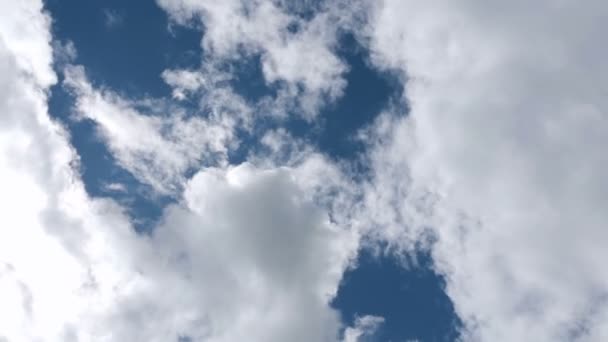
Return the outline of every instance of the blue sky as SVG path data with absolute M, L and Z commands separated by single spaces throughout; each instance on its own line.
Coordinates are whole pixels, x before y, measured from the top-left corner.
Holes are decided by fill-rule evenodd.
M 603 37 L 608 6 L 597 0 L 583 6 L 542 0 L 532 4 L 466 1 L 459 3 L 404 1 L 180 0 L 29 0 L 18 3 L 0 0 L 0 156 L 0 207 L 7 208 L 0 221 L 0 336 L 0 341 L 285 341 L 372 342 L 437 341 L 602 341 L 608 339 L 608 275 L 605 270 L 608 213 L 605 146 L 608 129 L 604 88 L 608 88 L 607 50 L 595 43 Z

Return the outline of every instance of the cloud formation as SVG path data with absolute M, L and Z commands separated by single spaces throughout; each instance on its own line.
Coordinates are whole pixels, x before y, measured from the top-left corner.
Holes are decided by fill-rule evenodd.
M 436 271 L 445 277 L 448 293 L 464 325 L 461 338 L 466 341 L 602 341 L 608 339 L 608 276 L 603 260 L 607 259 L 608 183 L 604 175 L 608 162 L 604 147 L 608 141 L 606 48 L 602 45 L 608 8 L 601 0 L 578 4 L 565 1 L 509 2 L 468 0 L 460 2 L 392 0 L 320 3 L 307 15 L 291 1 L 222 1 L 158 0 L 175 24 L 204 26 L 202 66 L 192 69 L 169 68 L 160 75 L 172 89 L 172 99 L 131 99 L 88 79 L 84 67 L 69 65 L 77 54 L 73 44 L 53 42 L 41 1 L 0 1 L 0 179 L 0 291 L 0 340 L 100 341 L 164 341 L 182 338 L 206 341 L 338 341 L 341 330 L 347 342 L 366 340 L 382 322 L 382 317 L 362 316 L 353 327 L 343 327 L 337 312 L 327 305 L 361 242 L 387 244 L 399 253 L 416 253 L 420 248 L 431 251 Z M 323 106 L 343 95 L 348 65 L 334 52 L 343 32 L 350 32 L 369 53 L 371 66 L 398 75 L 404 84 L 403 103 L 393 105 L 359 135 L 369 148 L 364 160 L 370 173 L 353 177 L 349 162 L 334 163 L 279 124 L 291 113 L 313 121 Z M 68 142 L 68 131 L 48 117 L 48 91 L 57 80 L 51 64 L 64 66 L 65 85 L 75 97 L 78 119 L 92 120 L 119 165 L 156 190 L 175 199 L 148 235 L 138 235 L 124 209 L 110 198 L 90 198 L 74 166 L 79 158 Z M 258 56 L 265 82 L 277 92 L 258 101 L 241 98 L 231 86 L 231 62 Z M 249 162 L 230 166 L 228 154 L 241 143 L 237 132 L 253 132 L 257 121 L 270 118 L 280 127 L 260 131 L 261 149 L 246 156 Z M 197 101 L 195 113 L 182 104 L 188 99 Z M 122 184 L 110 183 L 108 189 L 128 191 Z
M 18 341 L 168 341 L 183 338 L 210 341 L 250 340 L 255 341 L 337 341 L 341 324 L 338 315 L 328 304 L 335 292 L 341 275 L 357 248 L 357 235 L 330 222 L 326 212 L 304 194 L 308 183 L 300 181 L 299 171 L 289 168 L 259 169 L 251 165 L 202 169 L 184 184 L 183 199 L 167 208 L 159 225 L 150 235 L 138 235 L 121 207 L 110 199 L 95 199 L 88 196 L 73 164 L 78 158 L 68 143 L 67 132 L 47 115 L 47 89 L 54 81 L 49 20 L 38 1 L 30 1 L 21 6 L 4 6 L 2 25 L 39 27 L 28 40 L 41 43 L 36 53 L 13 42 L 11 31 L 2 27 L 0 45 L 1 90 L 0 171 L 0 205 L 6 209 L 0 217 L 0 340 Z M 98 120 L 109 127 L 110 145 L 120 140 L 120 131 L 111 130 L 128 126 L 159 140 L 154 131 L 159 121 L 122 109 L 119 115 L 113 112 L 119 100 L 107 100 L 88 86 L 79 68 L 67 71 L 81 98 L 89 100 L 86 111 L 100 108 Z M 166 141 L 162 147 L 172 146 Z
M 174 194 L 180 191 L 185 181 L 184 176 L 186 172 L 201 165 L 210 165 L 225 164 L 228 151 L 237 144 L 234 130 L 244 121 L 239 118 L 245 110 L 233 115 L 223 112 L 211 111 L 207 118 L 194 116 L 188 117 L 186 111 L 161 99 L 146 99 L 138 101 L 123 98 L 110 90 L 96 89 L 91 85 L 82 66 L 69 66 L 64 70 L 65 78 L 64 84 L 76 95 L 75 109 L 80 119 L 90 119 L 96 123 L 100 136 L 107 144 L 120 165 L 129 171 L 143 183 L 151 185 L 155 190 L 163 194 Z M 239 107 L 238 103 L 231 102 L 230 107 Z
M 221 1 L 159 0 L 158 4 L 166 10 L 172 20 L 183 25 L 202 23 L 205 33 L 202 42 L 206 63 L 221 62 L 254 56 L 259 56 L 262 70 L 266 83 L 270 86 L 278 86 L 281 90 L 279 98 L 273 101 L 274 105 L 284 102 L 297 106 L 296 114 L 311 120 L 316 116 L 320 106 L 341 96 L 346 83 L 343 75 L 349 68 L 334 52 L 341 23 L 347 19 L 337 17 L 330 11 L 316 11 L 311 19 L 303 19 L 288 2 L 266 1 L 257 1 L 251 2 L 239 0 Z
M 553 341 L 579 340 L 598 341 L 606 339 L 608 312 L 605 305 L 608 275 L 603 265 L 608 237 L 606 232 L 608 183 L 604 174 L 608 160 L 603 150 L 608 138 L 607 104 L 604 92 L 607 86 L 606 49 L 598 43 L 607 26 L 602 19 L 608 9 L 603 2 L 591 1 L 584 5 L 565 2 L 446 2 L 385 1 L 378 5 L 366 33 L 374 62 L 379 68 L 397 70 L 407 79 L 405 97 L 412 111 L 403 120 L 386 115 L 378 120 L 372 157 L 376 181 L 367 198 L 382 230 L 374 232 L 406 248 L 430 235 L 437 241 L 432 247 L 436 268 L 446 276 L 448 292 L 466 326 L 463 339 L 477 341 L 511 341 L 518 340 Z

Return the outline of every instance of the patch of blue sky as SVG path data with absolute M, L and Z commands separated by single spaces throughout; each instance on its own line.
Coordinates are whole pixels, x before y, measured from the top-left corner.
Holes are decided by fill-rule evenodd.
M 369 57 L 365 50 L 351 34 L 345 34 L 341 37 L 338 49 L 338 55 L 349 65 L 349 70 L 345 76 L 347 83 L 343 96 L 334 103 L 326 107 L 321 114 L 322 128 L 315 140 L 319 149 L 325 152 L 334 158 L 354 159 L 366 147 L 359 141 L 355 137 L 359 130 L 372 123 L 379 113 L 389 105 L 391 101 L 400 101 L 400 97 L 403 91 L 401 84 L 395 75 L 380 71 L 370 66 L 368 61 Z
M 432 270 L 432 260 L 428 253 L 420 252 L 412 259 L 407 260 L 390 253 L 377 253 L 364 248 L 358 255 L 357 267 L 345 273 L 337 295 L 332 304 L 341 312 L 344 322 L 352 325 L 357 317 L 368 315 L 384 317 L 384 321 L 380 328 L 374 335 L 374 341 L 430 341 L 435 342 L 454 341 L 458 338 L 461 322 L 455 312 L 451 301 L 445 292 L 445 281 Z
M 132 0 L 128 1 L 110 0 L 99 1 L 61 0 L 46 0 L 46 7 L 52 14 L 54 20 L 52 29 L 55 37 L 60 40 L 72 40 L 78 51 L 78 61 L 86 66 L 88 77 L 94 82 L 98 81 L 121 93 L 126 93 L 133 97 L 142 97 L 146 96 L 161 97 L 170 93 L 170 89 L 161 78 L 162 71 L 169 67 L 197 67 L 200 62 L 200 40 L 202 35 L 201 31 L 181 26 L 171 26 L 165 13 L 151 0 Z M 118 13 L 122 19 L 120 24 L 115 27 L 107 27 L 107 13 Z

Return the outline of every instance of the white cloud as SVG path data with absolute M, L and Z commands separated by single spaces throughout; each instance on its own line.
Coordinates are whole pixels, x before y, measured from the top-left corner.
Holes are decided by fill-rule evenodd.
M 367 32 L 374 61 L 379 68 L 396 68 L 408 77 L 405 94 L 412 113 L 405 119 L 384 118 L 380 120 L 373 160 L 376 180 L 367 193 L 372 222 L 379 222 L 377 234 L 410 249 L 431 230 L 438 240 L 432 251 L 438 270 L 446 276 L 448 292 L 466 326 L 464 340 L 485 341 L 564 341 L 568 340 L 601 341 L 607 338 L 605 297 L 608 292 L 608 275 L 603 260 L 607 260 L 608 184 L 604 175 L 608 162 L 604 147 L 608 141 L 606 90 L 608 86 L 607 49 L 600 43 L 606 29 L 605 18 L 608 8 L 602 0 L 579 3 L 560 1 L 515 2 L 481 1 L 447 2 L 385 1 L 377 5 L 375 17 Z
M 207 84 L 206 76 L 205 78 L 202 73 L 190 70 L 180 69 L 176 70 L 166 70 L 161 74 L 166 83 L 173 88 L 173 97 L 178 100 L 184 100 L 188 94 L 196 91 Z
M 51 36 L 47 29 L 50 22 L 49 16 L 39 16 L 42 5 L 39 1 L 33 0 L 27 0 L 16 2 L 4 0 L 0 2 L 0 13 L 3 13 L 3 19 L 0 23 L 0 32 L 2 32 L 2 39 L 5 46 L 10 46 L 11 50 L 15 52 L 15 62 L 22 71 L 36 78 L 36 81 L 43 86 L 48 86 L 56 81 L 56 77 L 48 63 L 52 57 L 52 49 L 48 46 Z M 29 18 L 36 18 L 36 20 L 29 20 Z
M 65 70 L 65 84 L 76 94 L 76 109 L 81 117 L 93 120 L 98 126 L 100 133 L 119 163 L 123 167 L 144 183 L 149 184 L 160 193 L 173 194 L 179 191 L 185 181 L 184 177 L 186 172 L 201 165 L 215 165 L 224 163 L 228 152 L 237 142 L 233 131 L 241 121 L 239 117 L 221 112 L 211 112 L 208 118 L 199 116 L 187 117 L 185 110 L 162 102 L 162 100 L 138 101 L 126 100 L 110 90 L 96 90 L 87 79 L 81 66 L 68 66 Z M 148 110 L 144 114 L 139 110 Z
M 283 168 L 260 169 L 247 164 L 236 167 L 203 169 L 186 183 L 182 201 L 167 208 L 160 224 L 151 235 L 137 235 L 122 209 L 111 200 L 89 198 L 72 164 L 77 158 L 62 127 L 49 118 L 46 105 L 48 88 L 55 77 L 50 67 L 52 59 L 48 20 L 39 1 L 11 7 L 2 2 L 1 23 L 14 22 L 44 28 L 30 39 L 42 45 L 24 50 L 9 30 L 0 30 L 0 112 L 0 186 L 3 190 L 0 194 L 0 300 L 0 341 L 169 341 L 188 336 L 197 341 L 335 341 L 341 325 L 337 314 L 327 303 L 334 294 L 343 271 L 357 247 L 357 235 L 330 222 L 326 212 L 312 201 L 314 187 L 306 179 L 307 169 Z M 70 70 L 82 102 L 102 111 L 93 114 L 117 139 L 136 152 L 145 143 L 158 147 L 179 148 L 181 141 L 159 143 L 156 127 L 158 120 L 135 113 L 113 95 L 91 89 L 76 69 Z M 133 146 L 121 135 L 128 126 L 136 142 Z M 29 51 L 46 51 L 38 55 Z M 114 109 L 120 106 L 120 116 Z
M 165 223 L 159 227 L 154 237 L 166 259 L 171 262 L 169 268 L 188 276 L 185 288 L 176 283 L 178 293 L 186 293 L 190 301 L 195 300 L 215 332 L 210 341 L 236 341 L 245 339 L 256 341 L 334 341 L 340 324 L 337 313 L 328 308 L 328 302 L 334 295 L 343 271 L 356 247 L 356 236 L 330 224 L 326 215 L 309 201 L 303 200 L 299 185 L 294 180 L 294 173 L 288 169 L 257 170 L 248 164 L 226 170 L 208 169 L 194 176 L 185 191 L 184 206 L 170 207 L 165 217 Z
M 114 182 L 112 183 L 108 183 L 103 185 L 104 190 L 112 192 L 123 192 L 123 193 L 127 191 L 127 187 L 122 183 L 118 183 Z
M 324 104 L 326 98 L 331 100 L 341 96 L 345 83 L 343 76 L 348 67 L 334 54 L 333 49 L 337 39 L 338 19 L 325 12 L 318 13 L 309 21 L 305 21 L 296 15 L 288 12 L 286 7 L 274 1 L 262 1 L 248 2 L 239 0 L 221 1 L 159 0 L 159 5 L 166 10 L 173 20 L 179 23 L 186 24 L 194 20 L 201 21 L 206 29 L 202 43 L 207 59 L 217 62 L 259 54 L 265 79 L 269 85 L 278 81 L 285 85 L 291 99 L 298 97 L 301 115 L 312 120 L 320 106 Z M 289 27 L 300 27 L 293 32 Z
M 127 256 L 120 253 L 106 254 L 130 240 L 131 233 L 117 207 L 108 202 L 89 200 L 69 164 L 76 157 L 66 142 L 66 135 L 62 128 L 52 122 L 47 114 L 46 91 L 54 77 L 51 67 L 51 51 L 47 17 L 41 13 L 41 3 L 32 1 L 4 7 L 1 23 L 13 21 L 27 27 L 40 27 L 39 31 L 28 33 L 34 36 L 9 37 L 14 31 L 0 29 L 0 86 L 2 90 L 0 100 L 0 171 L 0 206 L 3 210 L 0 220 L 0 300 L 3 304 L 0 310 L 0 338 L 10 341 L 56 340 L 68 340 L 70 325 L 76 324 L 83 310 L 94 311 L 111 296 L 112 288 L 102 287 L 86 296 L 92 285 L 91 278 L 101 276 L 106 282 L 102 285 L 118 285 L 125 280 L 124 269 L 129 267 L 130 257 L 136 255 L 137 244 L 133 244 Z M 12 44 L 21 38 L 40 45 L 23 50 L 24 44 Z M 105 226 L 100 228 L 102 215 Z M 104 248 L 106 243 L 113 247 Z
M 366 337 L 374 336 L 372 335 L 384 321 L 384 318 L 376 316 L 366 315 L 368 316 L 359 317 L 356 319 L 355 326 L 347 328 L 344 333 L 344 342 L 360 342 L 364 341 Z

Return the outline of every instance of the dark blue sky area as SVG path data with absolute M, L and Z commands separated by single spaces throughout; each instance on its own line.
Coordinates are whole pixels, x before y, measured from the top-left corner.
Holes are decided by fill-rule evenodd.
M 78 61 L 86 66 L 89 77 L 93 80 L 101 81 L 116 90 L 135 96 L 147 95 L 156 97 L 168 95 L 170 89 L 161 79 L 161 72 L 169 67 L 193 67 L 199 65 L 201 32 L 179 26 L 172 26 L 170 31 L 166 13 L 158 7 L 153 0 L 46 0 L 46 7 L 53 16 L 53 33 L 56 38 L 73 41 L 78 51 Z M 108 22 L 108 15 L 118 18 L 111 23 Z
M 187 67 L 194 68 L 199 67 L 202 53 L 200 46 L 202 31 L 180 27 L 170 27 L 166 15 L 152 0 L 46 0 L 46 6 L 54 19 L 53 34 L 60 41 L 72 40 L 78 52 L 76 63 L 84 65 L 90 78 L 97 84 L 103 84 L 129 97 L 170 97 L 170 89 L 159 76 L 167 68 Z M 333 305 L 341 312 L 346 323 L 352 323 L 355 316 L 370 314 L 382 316 L 387 320 L 377 336 L 377 341 L 402 341 L 414 338 L 424 341 L 452 341 L 456 339 L 455 327 L 459 324 L 451 303 L 444 292 L 442 279 L 431 271 L 429 257 L 422 255 L 419 267 L 407 269 L 389 256 L 375 257 L 365 251 L 359 257 L 359 267 L 347 273 Z M 351 139 L 358 130 L 370 123 L 389 102 L 398 99 L 403 89 L 394 77 L 377 71 L 368 66 L 366 53 L 351 36 L 345 35 L 337 52 L 350 66 L 350 70 L 345 76 L 348 82 L 344 97 L 322 109 L 319 120 L 311 124 L 297 119 L 285 123 L 292 133 L 306 140 L 334 159 L 354 161 L 365 147 Z M 82 176 L 87 190 L 92 196 L 110 196 L 120 201 L 129 208 L 139 230 L 148 231 L 160 216 L 165 205 L 174 199 L 157 197 L 131 175 L 119 167 L 107 149 L 94 134 L 95 128 L 93 122 L 70 120 L 70 112 L 73 99 L 58 85 L 53 88 L 49 105 L 52 116 L 62 121 L 70 131 L 72 143 L 80 155 Z M 274 89 L 265 85 L 257 56 L 234 65 L 237 72 L 233 85 L 240 94 L 251 100 L 273 93 Z M 126 193 L 109 191 L 104 185 L 117 181 L 127 186 Z M 241 158 L 249 151 L 240 151 Z M 250 141 L 255 142 L 256 137 L 248 137 Z
M 456 340 L 460 323 L 449 298 L 444 291 L 445 284 L 443 279 L 432 271 L 431 259 L 428 254 L 421 252 L 416 257 L 417 262 L 406 265 L 391 254 L 376 255 L 365 249 L 359 252 L 357 268 L 346 272 L 337 296 L 332 304 L 340 310 L 344 321 L 352 325 L 357 316 L 371 315 L 384 317 L 385 321 L 374 336 L 375 341 L 407 341 L 411 340 L 439 342 Z

